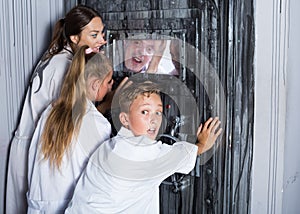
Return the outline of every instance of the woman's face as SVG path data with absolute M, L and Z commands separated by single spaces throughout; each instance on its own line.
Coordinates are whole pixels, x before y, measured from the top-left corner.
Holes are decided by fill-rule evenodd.
M 92 48 L 94 52 L 99 52 L 99 48 L 103 45 L 107 43 L 106 42 L 104 39 L 104 35 L 103 30 L 104 30 L 104 26 L 100 17 L 95 17 L 85 26 L 81 33 L 79 38 L 79 42 L 76 44 L 79 46 L 87 45 L 91 48 Z
M 125 67 L 130 70 L 136 72 L 140 72 L 148 65 L 151 60 L 154 53 L 154 45 L 153 41 L 149 40 L 126 40 L 125 43 Z

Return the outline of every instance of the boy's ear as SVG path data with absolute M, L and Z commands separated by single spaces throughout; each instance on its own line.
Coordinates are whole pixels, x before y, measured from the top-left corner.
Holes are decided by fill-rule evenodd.
M 79 42 L 79 36 L 77 35 L 71 35 L 70 38 L 71 40 L 74 44 L 78 44 Z
M 125 112 L 121 112 L 119 115 L 120 122 L 121 122 L 124 127 L 128 127 L 129 123 L 128 120 L 128 116 Z

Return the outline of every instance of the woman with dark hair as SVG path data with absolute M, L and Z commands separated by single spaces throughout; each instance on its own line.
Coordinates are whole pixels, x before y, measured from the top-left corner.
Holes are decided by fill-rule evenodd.
M 87 45 L 95 52 L 99 52 L 99 48 L 106 43 L 104 39 L 104 35 L 103 31 L 104 27 L 101 16 L 94 10 L 88 7 L 79 5 L 73 8 L 66 14 L 65 18 L 60 19 L 56 24 L 53 34 L 52 40 L 46 52 L 38 64 L 33 74 L 28 88 L 19 123 L 10 147 L 10 152 L 8 166 L 6 198 L 6 214 L 26 213 L 27 208 L 26 195 L 28 182 L 27 179 L 27 173 L 28 151 L 32 137 L 34 131 L 41 113 L 58 97 L 65 74 L 66 74 L 76 49 L 81 46 Z

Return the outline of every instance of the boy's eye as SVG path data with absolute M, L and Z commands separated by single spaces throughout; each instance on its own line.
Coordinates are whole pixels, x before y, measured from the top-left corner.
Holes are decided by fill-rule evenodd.
M 161 116 L 162 114 L 162 112 L 156 112 L 156 115 Z
M 108 82 L 108 84 L 111 84 L 113 80 L 114 79 L 110 79 Z
M 143 110 L 142 113 L 143 114 L 145 115 L 149 112 L 147 110 Z

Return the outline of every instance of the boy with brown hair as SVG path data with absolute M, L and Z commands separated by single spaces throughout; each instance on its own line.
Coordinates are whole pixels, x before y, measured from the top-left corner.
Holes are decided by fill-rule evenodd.
M 182 141 L 169 145 L 163 143 L 155 140 L 161 124 L 163 107 L 158 87 L 152 82 L 147 81 L 142 83 L 132 83 L 121 91 L 119 97 L 119 102 L 121 110 L 119 117 L 122 127 L 116 136 L 102 144 L 91 157 L 87 167 L 80 179 L 77 185 L 72 199 L 66 213 L 138 213 L 159 213 L 159 186 L 163 180 L 176 172 L 187 174 L 195 167 L 196 156 L 210 149 L 222 131 L 218 118 L 211 118 L 206 121 L 204 125 L 200 125 L 197 132 L 197 143 L 194 144 Z

